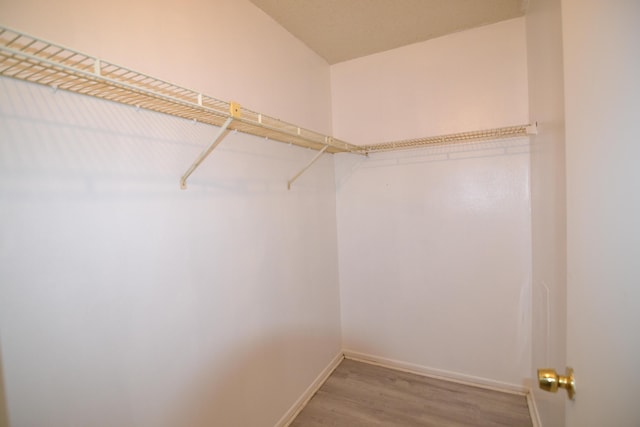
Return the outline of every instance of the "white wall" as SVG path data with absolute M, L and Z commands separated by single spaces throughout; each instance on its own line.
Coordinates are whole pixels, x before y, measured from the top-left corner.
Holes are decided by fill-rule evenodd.
M 339 301 L 333 160 L 325 156 L 287 192 L 285 181 L 312 157 L 314 152 L 232 133 L 190 179 L 188 191 L 179 191 L 178 178 L 215 133 L 215 128 L 1 78 L 0 99 L 0 314 L 2 362 L 9 419 L 12 426 L 273 426 L 340 349 Z M 330 127 L 328 66 L 245 1 L 191 2 L 189 9 L 179 2 L 115 2 L 97 7 L 69 0 L 55 3 L 30 1 L 1 3 L 3 24 L 101 55 L 122 64 L 183 83 L 225 98 L 231 95 L 240 102 L 322 130 Z M 160 54 L 159 46 L 171 36 L 181 41 L 173 46 L 181 61 Z M 238 45 L 252 48 L 244 52 L 222 42 L 231 36 Z M 198 57 L 194 47 L 183 43 L 187 38 L 198 44 Z M 301 104 L 301 92 L 310 98 Z
M 536 378 L 536 369 L 547 367 L 562 370 L 566 363 L 566 248 L 564 101 L 561 10 L 559 0 L 532 0 L 529 4 L 526 20 L 527 26 L 527 38 L 530 120 L 538 122 L 538 134 L 532 137 L 531 165 L 533 298 L 532 303 L 533 334 L 532 349 L 532 378 Z M 547 427 L 564 426 L 564 396 L 541 391 L 533 382 L 532 387 L 543 426 Z
M 521 386 L 530 371 L 530 226 L 528 138 L 507 141 L 431 148 L 416 151 L 375 154 L 366 159 L 349 155 L 335 155 L 342 317 L 344 347 L 348 350 L 477 379 Z M 419 136 L 528 122 L 527 78 L 524 19 L 516 19 L 333 66 L 332 77 L 334 128 L 337 136 L 362 142 Z
M 450 35 L 331 66 L 331 81 L 334 133 L 336 137 L 361 144 L 523 124 L 528 120 L 526 53 L 523 18 L 511 20 Z

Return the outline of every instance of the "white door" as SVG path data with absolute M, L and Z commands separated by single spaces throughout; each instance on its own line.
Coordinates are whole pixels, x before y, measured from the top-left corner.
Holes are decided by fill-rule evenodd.
M 562 0 L 562 17 L 564 46 L 567 202 L 567 364 L 575 368 L 577 393 L 575 401 L 566 403 L 567 427 L 589 426 L 640 427 L 640 0 Z

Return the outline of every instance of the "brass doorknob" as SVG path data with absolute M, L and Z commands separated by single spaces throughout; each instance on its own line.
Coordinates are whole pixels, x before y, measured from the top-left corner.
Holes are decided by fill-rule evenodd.
M 566 376 L 558 375 L 554 369 L 538 369 L 538 375 L 539 387 L 543 390 L 550 392 L 557 392 L 559 387 L 567 390 L 569 398 L 573 400 L 576 392 L 575 387 L 575 383 L 574 372 L 572 368 L 568 367 L 566 370 Z

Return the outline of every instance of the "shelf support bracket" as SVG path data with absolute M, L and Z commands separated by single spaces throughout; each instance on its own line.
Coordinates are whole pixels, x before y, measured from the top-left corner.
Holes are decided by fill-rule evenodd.
M 289 180 L 288 181 L 288 187 L 287 185 L 288 190 L 290 190 L 293 183 L 308 169 L 316 162 L 329 147 L 329 145 L 325 145 L 308 164 Z
M 234 118 L 233 116 L 227 118 L 223 125 L 220 127 L 218 132 L 215 138 L 211 144 L 206 148 L 202 151 L 198 157 L 191 166 L 180 179 L 180 188 L 184 190 L 187 188 L 186 182 L 189 177 L 196 169 L 206 158 L 220 143 L 229 132 L 228 127 L 230 125 Z

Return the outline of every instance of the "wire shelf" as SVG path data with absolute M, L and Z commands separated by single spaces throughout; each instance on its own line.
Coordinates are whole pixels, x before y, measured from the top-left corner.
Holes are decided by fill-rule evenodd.
M 326 146 L 329 153 L 346 152 L 361 152 L 361 147 L 243 108 L 234 103 L 226 102 L 183 87 L 140 73 L 95 57 L 0 26 L 0 75 L 99 98 L 221 127 L 228 117 L 234 117 L 228 129 L 320 151 Z
M 433 145 L 493 140 L 530 135 L 531 125 L 522 125 L 365 145 L 356 145 L 276 119 L 242 107 L 232 102 L 227 102 L 126 68 L 95 57 L 0 26 L 0 75 L 99 98 L 208 124 L 220 127 L 232 116 L 228 129 L 299 146 L 330 153 L 348 152 L 360 154 L 416 148 Z
M 408 149 L 414 149 L 429 146 L 445 144 L 486 141 L 513 138 L 527 136 L 534 132 L 531 125 L 518 125 L 513 126 L 475 131 L 456 133 L 445 135 L 386 142 L 363 146 L 364 151 L 368 153 Z

